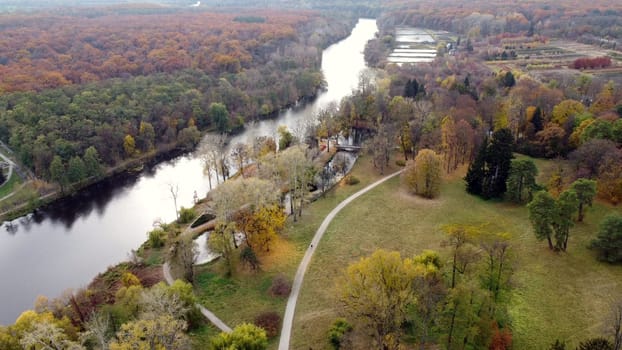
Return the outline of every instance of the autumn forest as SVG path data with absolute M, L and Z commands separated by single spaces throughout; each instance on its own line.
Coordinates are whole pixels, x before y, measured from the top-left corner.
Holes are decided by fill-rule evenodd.
M 54 239 L 60 222 L 69 240 L 99 229 L 132 236 L 130 221 L 145 220 L 127 258 L 61 295 L 40 296 L 9 325 L 0 326 L 0 350 L 65 349 L 269 349 L 622 350 L 622 4 L 606 0 L 584 1 L 386 0 L 149 1 L 142 3 L 102 0 L 84 2 L 27 0 L 0 3 L 0 213 L 6 237 L 0 237 L 0 257 L 11 257 L 12 243 L 49 224 L 38 240 Z M 0 277 L 27 278 L 17 266 L 32 264 L 27 258 L 0 260 Z M 183 188 L 189 170 L 197 173 L 199 185 Z M 165 220 L 145 203 L 151 201 L 166 209 Z M 76 253 L 56 247 L 58 257 Z M 110 198 L 133 197 L 125 205 Z M 71 273 L 81 256 L 62 271 Z M 126 212 L 107 217 L 117 207 Z M 119 240 L 114 235 L 97 244 Z

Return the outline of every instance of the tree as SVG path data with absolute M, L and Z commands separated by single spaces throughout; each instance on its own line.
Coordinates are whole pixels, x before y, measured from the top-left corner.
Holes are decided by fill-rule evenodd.
M 504 76 L 503 74 L 502 82 L 503 86 L 510 88 L 514 86 L 516 83 L 515 77 L 511 71 L 507 71 Z
M 527 206 L 529 213 L 529 217 L 535 232 L 536 237 L 540 240 L 547 239 L 549 249 L 554 250 L 552 239 L 553 234 L 552 223 L 556 209 L 555 199 L 547 192 L 541 191 L 536 193 L 532 201 Z
M 510 250 L 510 236 L 506 233 L 501 233 L 497 234 L 483 234 L 479 240 L 479 245 L 485 255 L 486 265 L 487 265 L 485 281 L 484 285 L 486 289 L 492 293 L 495 303 L 498 298 L 500 292 L 503 286 L 505 281 L 509 280 L 510 267 L 508 263 Z
M 458 150 L 458 143 L 456 125 L 452 117 L 444 117 L 441 123 L 441 132 L 442 146 L 445 159 L 446 167 L 446 172 L 449 173 L 453 169 L 457 168 Z
M 279 152 L 278 162 L 277 166 L 281 183 L 287 184 L 288 191 L 290 196 L 290 212 L 295 222 L 302 214 L 302 210 L 305 197 L 309 190 L 308 184 L 312 181 L 315 171 L 313 164 L 310 160 L 304 146 L 300 145 L 295 147 L 291 147 L 283 152 Z
M 47 321 L 35 322 L 32 328 L 24 333 L 19 343 L 26 349 L 38 349 L 36 348 L 54 350 L 84 350 L 86 349 L 73 341 L 69 340 L 67 336 L 60 327 L 52 322 Z
M 265 330 L 252 324 L 247 323 L 243 323 L 234 328 L 231 333 L 222 332 L 218 335 L 210 339 L 209 350 L 229 350 L 233 349 L 246 350 L 265 350 L 269 344 Z
M 333 349 L 337 350 L 341 349 L 346 341 L 346 335 L 352 331 L 353 329 L 352 325 L 349 324 L 346 319 L 342 318 L 337 318 L 333 323 L 328 333 L 329 341 Z
M 165 350 L 183 350 L 191 348 L 190 339 L 185 335 L 186 325 L 185 321 L 176 319 L 170 315 L 166 314 L 161 314 L 151 318 L 135 320 L 122 325 L 117 335 L 117 340 L 110 342 L 110 350 L 158 349 Z
M 141 120 L 139 127 L 139 132 L 136 141 L 137 147 L 143 152 L 151 151 L 154 147 L 155 137 L 155 132 L 154 128 L 151 123 L 146 122 Z
M 412 260 L 408 259 L 402 259 L 398 252 L 389 252 L 382 250 L 377 250 L 370 256 L 350 265 L 340 284 L 340 299 L 348 318 L 363 326 L 367 326 L 373 335 L 375 343 L 373 347 L 387 350 L 392 349 L 399 343 L 402 324 L 406 318 L 407 305 L 413 301 L 414 292 L 412 288 L 413 280 L 416 275 Z
M 252 211 L 246 211 L 242 213 L 237 221 L 237 226 L 241 231 L 245 233 L 247 244 L 254 249 L 260 249 L 269 252 L 273 242 L 284 227 L 286 217 L 281 207 L 274 205 L 264 205 L 259 207 Z
M 67 178 L 70 183 L 77 183 L 83 180 L 86 176 L 86 172 L 85 165 L 82 159 L 77 156 L 73 156 L 69 161 L 67 168 Z
M 613 346 L 610 341 L 604 338 L 594 338 L 581 342 L 577 348 L 577 350 L 613 350 Z
M 414 257 L 415 269 L 420 272 L 415 278 L 413 282 L 413 289 L 416 300 L 416 303 L 410 305 L 410 315 L 415 326 L 415 330 L 418 331 L 420 348 L 424 350 L 429 340 L 431 332 L 437 321 L 439 311 L 442 303 L 446 296 L 447 292 L 444 283 L 441 269 L 442 265 L 440 256 L 434 251 L 425 250 L 419 255 Z
M 466 191 L 471 194 L 476 195 L 481 195 L 483 189 L 482 187 L 485 175 L 485 168 L 486 150 L 488 146 L 488 138 L 485 138 L 476 156 L 469 166 L 467 173 L 464 179 L 466 183 Z
M 226 264 L 226 275 L 231 276 L 235 270 L 236 258 L 234 254 L 235 244 L 235 239 L 234 235 L 236 229 L 235 224 L 233 222 L 226 224 L 221 223 L 217 225 L 214 231 L 210 233 L 208 241 L 208 247 L 213 251 L 221 255 Z
M 622 261 L 622 215 L 618 214 L 611 214 L 606 216 L 600 224 L 597 238 L 591 242 L 591 248 L 598 251 L 599 259 L 611 263 L 617 263 Z
M 211 123 L 215 126 L 217 131 L 222 134 L 227 133 L 230 131 L 229 113 L 226 106 L 222 103 L 213 102 L 209 106 L 208 113 Z
M 208 134 L 202 141 L 202 142 L 198 148 L 198 154 L 203 163 L 204 172 L 208 177 L 210 191 L 212 188 L 212 176 L 215 175 L 217 184 L 219 181 L 219 174 L 223 174 L 223 183 L 225 179 L 225 176 L 228 172 L 226 158 L 227 158 L 226 149 L 226 143 L 227 137 L 223 134 Z
M 240 142 L 234 145 L 231 151 L 232 158 L 236 161 L 240 174 L 245 178 L 244 169 L 245 164 L 249 161 L 250 156 L 250 150 L 248 145 L 244 143 Z
M 67 176 L 65 167 L 62 160 L 60 156 L 55 155 L 50 165 L 50 176 L 51 180 L 55 182 L 61 186 L 61 193 L 67 185 L 69 181 Z
M 585 113 L 585 106 L 581 102 L 574 100 L 568 99 L 563 101 L 556 105 L 553 109 L 552 116 L 551 120 L 560 126 L 564 126 L 568 119 L 575 116 Z
M 110 315 L 104 312 L 97 312 L 92 314 L 84 325 L 85 330 L 81 336 L 81 338 L 90 340 L 94 342 L 96 345 L 95 349 L 102 350 L 108 349 L 108 345 L 112 335 L 112 325 Z
M 131 157 L 135 155 L 137 152 L 134 137 L 128 134 L 124 138 L 123 144 L 123 148 L 127 157 Z
M 197 249 L 197 243 L 188 235 L 180 235 L 179 237 L 170 243 L 169 254 L 169 260 L 177 266 L 181 268 L 183 272 L 183 278 L 190 283 L 193 283 L 194 279 L 194 266 L 198 254 Z
M 572 218 L 578 207 L 578 198 L 576 194 L 573 190 L 566 190 L 560 194 L 559 199 L 555 200 L 548 192 L 542 191 L 536 193 L 533 200 L 527 205 L 529 212 L 529 217 L 535 232 L 537 238 L 541 240 L 546 238 L 551 249 L 566 251 L 569 235 L 569 230 L 574 224 Z M 552 241 L 553 236 L 555 239 L 555 247 Z
M 179 191 L 179 185 L 176 184 L 174 185 L 171 183 L 166 184 L 168 185 L 169 191 L 173 200 L 175 209 L 175 215 L 176 219 L 179 219 L 179 213 L 177 205 L 177 199 Z
M 419 151 L 415 159 L 405 170 L 403 177 L 405 183 L 410 192 L 420 195 L 426 198 L 433 198 L 438 196 L 440 192 L 441 176 L 441 169 L 442 163 L 440 157 L 433 151 L 428 149 L 424 149 Z
M 535 179 L 538 173 L 538 171 L 532 160 L 528 159 L 521 159 L 517 160 L 512 160 L 507 182 L 507 195 L 510 200 L 517 203 L 522 203 L 531 200 L 532 193 L 536 187 L 536 183 Z
M 282 125 L 278 127 L 277 131 L 279 135 L 278 146 L 279 144 L 279 151 L 285 150 L 287 148 L 294 144 L 296 140 L 295 139 L 293 135 L 288 129 L 285 125 Z
M 573 216 L 577 210 L 579 202 L 577 195 L 573 190 L 569 189 L 561 193 L 556 204 L 556 214 L 552 223 L 555 234 L 556 242 L 556 249 L 563 251 L 567 251 L 567 246 L 570 228 L 574 226 Z
M 382 174 L 384 174 L 384 172 L 389 163 L 391 151 L 394 145 L 393 143 L 394 135 L 389 125 L 381 124 L 378 128 L 375 136 L 367 141 L 364 146 L 367 152 L 372 155 L 372 160 L 375 168 Z
M 510 129 L 501 129 L 494 132 L 489 146 L 486 151 L 486 168 L 485 175 L 482 187 L 482 196 L 485 198 L 497 198 L 502 196 L 506 191 L 506 182 L 509 172 L 513 155 L 513 138 Z
M 83 157 L 84 165 L 87 178 L 93 177 L 97 178 L 103 174 L 103 169 L 101 165 L 101 161 L 98 153 L 96 148 L 90 145 L 85 151 Z
M 584 206 L 591 206 L 594 198 L 596 194 L 596 181 L 587 179 L 581 178 L 572 183 L 570 188 L 577 194 L 579 204 L 578 205 L 578 221 L 582 222 L 584 218 Z
M 479 251 L 476 250 L 472 244 L 481 233 L 481 228 L 469 225 L 453 224 L 443 225 L 442 229 L 447 236 L 446 240 L 442 242 L 442 246 L 452 248 L 451 257 L 452 261 L 451 266 L 451 279 L 450 288 L 455 288 L 456 284 L 456 278 L 458 273 L 463 275 L 467 273 L 468 268 L 479 259 Z

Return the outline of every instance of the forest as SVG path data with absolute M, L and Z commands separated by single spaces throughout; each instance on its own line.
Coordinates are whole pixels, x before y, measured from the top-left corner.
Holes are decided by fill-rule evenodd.
M 379 33 L 367 43 L 364 54 L 373 71 L 364 72 L 352 94 L 318 112 L 313 121 L 293 131 L 281 126 L 275 134 L 226 147 L 228 137 L 253 119 L 265 118 L 301 99 L 311 98 L 325 85 L 320 69 L 321 49 L 349 33 L 354 20 L 307 10 L 217 13 L 155 8 L 101 9 L 94 14 L 78 9 L 70 15 L 22 14 L 0 17 L 0 85 L 0 137 L 37 176 L 66 188 L 95 177 L 130 160 L 173 147 L 197 151 L 212 190 L 192 208 L 176 208 L 175 222 L 157 222 L 131 260 L 98 275 L 88 287 L 55 299 L 40 298 L 9 327 L 0 327 L 0 347 L 8 349 L 38 349 L 42 339 L 54 349 L 132 349 L 154 343 L 162 349 L 276 349 L 285 322 L 289 296 L 300 292 L 289 349 L 475 349 L 618 350 L 622 348 L 622 214 L 618 205 L 622 199 L 622 45 L 622 5 L 604 1 L 521 2 L 471 1 L 468 6 L 452 0 L 410 2 L 398 0 L 380 3 L 311 1 L 309 7 L 378 14 Z M 387 57 L 403 43 L 397 42 L 396 27 L 417 27 L 448 31 L 433 44 L 437 54 L 432 62 L 394 65 Z M 207 247 L 220 258 L 196 267 L 194 238 L 208 230 Z M 338 142 L 351 136 L 360 152 L 349 174 Z M 208 325 L 197 304 L 206 306 L 233 328 Z M 305 283 L 296 285 L 298 263 L 312 256 Z M 180 278 L 169 285 L 159 282 L 161 270 Z M 248 2 L 232 1 L 225 4 L 241 6 Z
M 321 49 L 337 38 L 345 36 L 352 21 L 339 21 L 308 12 L 277 12 L 252 13 L 262 22 L 248 22 L 242 14 L 178 13 L 159 15 L 121 15 L 104 11 L 95 14 L 79 11 L 72 16 L 18 15 L 1 17 L 3 32 L 0 47 L 1 66 L 0 140 L 11 146 L 24 164 L 31 168 L 37 177 L 63 184 L 77 183 L 90 177 L 85 171 L 71 179 L 54 177 L 50 168 L 56 156 L 65 168 L 80 163 L 88 147 L 94 147 L 96 157 L 109 167 L 151 151 L 177 147 L 191 149 L 198 142 L 201 131 L 210 129 L 225 133 L 241 128 L 246 121 L 266 117 L 304 98 L 314 96 L 324 82 L 319 70 Z M 225 105 L 224 115 L 213 112 L 218 105 Z

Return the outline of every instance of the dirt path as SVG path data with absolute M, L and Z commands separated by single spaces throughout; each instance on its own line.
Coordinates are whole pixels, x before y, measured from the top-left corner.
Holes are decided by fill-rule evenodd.
M 197 303 L 196 306 L 205 317 L 213 324 L 222 331 L 230 333 L 233 330 L 228 326 L 221 320 L 212 312 L 201 305 L 201 304 Z M 163 263 L 163 272 L 164 278 L 170 286 L 174 281 L 174 277 L 173 279 L 168 262 Z
M 362 195 L 384 182 L 400 174 L 402 169 L 371 184 L 350 196 L 337 205 L 326 217 L 316 232 L 297 270 L 285 311 L 278 350 L 288 350 L 290 341 L 294 314 L 297 301 L 306 271 L 313 255 L 317 247 L 327 228 L 336 215 L 347 205 Z

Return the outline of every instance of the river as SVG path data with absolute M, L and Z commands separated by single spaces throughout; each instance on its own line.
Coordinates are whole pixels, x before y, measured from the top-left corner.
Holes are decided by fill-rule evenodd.
M 189 153 L 151 167 L 138 174 L 109 180 L 92 187 L 69 200 L 61 201 L 32 215 L 14 220 L 10 228 L 5 222 L 0 233 L 0 324 L 11 324 L 22 311 L 31 308 L 38 294 L 53 297 L 59 296 L 65 289 L 83 287 L 96 275 L 111 265 L 127 260 L 132 249 L 137 249 L 146 239 L 146 232 L 152 229 L 154 220 L 172 221 L 175 217 L 175 208 L 168 184 L 178 185 L 178 206 L 192 206 L 194 191 L 203 196 L 208 192 L 208 181 L 203 174 L 201 161 Z M 286 125 L 293 130 L 301 121 L 312 118 L 319 109 L 349 94 L 357 85 L 360 72 L 366 68 L 363 57 L 363 50 L 366 42 L 373 37 L 377 30 L 375 20 L 361 18 L 349 37 L 323 50 L 322 67 L 327 84 L 327 90 L 321 92 L 314 101 L 282 112 L 274 119 L 257 122 L 246 128 L 244 132 L 234 137 L 230 143 L 246 142 L 257 136 L 274 135 L 279 125 Z

